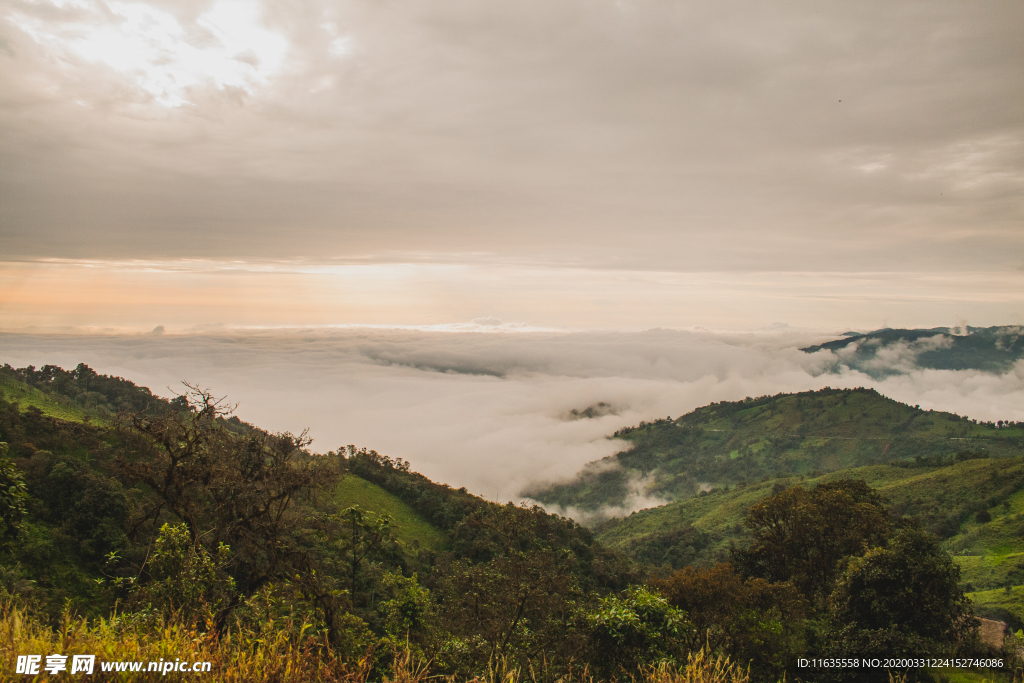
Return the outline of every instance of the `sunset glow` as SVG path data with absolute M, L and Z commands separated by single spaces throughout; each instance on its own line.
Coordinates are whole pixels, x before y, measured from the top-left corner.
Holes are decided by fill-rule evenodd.
M 924 273 L 716 272 L 708 273 L 570 268 L 478 263 L 407 263 L 316 265 L 297 263 L 193 260 L 120 262 L 53 260 L 0 264 L 0 316 L 6 329 L 68 327 L 144 332 L 160 324 L 169 332 L 219 327 L 314 327 L 352 324 L 452 328 L 484 317 L 536 329 L 631 329 L 706 326 L 717 329 L 757 329 L 785 323 L 799 328 L 883 327 L 891 320 L 986 325 L 1024 315 L 1024 277 L 1011 273 L 962 272 L 945 276 Z

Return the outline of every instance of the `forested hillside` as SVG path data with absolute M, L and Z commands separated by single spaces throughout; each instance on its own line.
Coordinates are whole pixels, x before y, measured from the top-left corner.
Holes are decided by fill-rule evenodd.
M 889 399 L 870 389 L 825 389 L 818 391 L 760 397 L 705 406 L 676 419 L 666 418 L 619 431 L 613 436 L 628 442 L 631 447 L 587 467 L 571 482 L 525 492 L 532 499 L 556 508 L 594 511 L 622 505 L 639 484 L 645 493 L 671 501 L 689 498 L 705 490 L 755 483 L 770 478 L 789 476 L 816 476 L 849 468 L 905 461 L 938 462 L 967 451 L 998 457 L 1024 455 L 1024 426 L 1007 422 L 983 423 L 950 413 L 922 409 Z

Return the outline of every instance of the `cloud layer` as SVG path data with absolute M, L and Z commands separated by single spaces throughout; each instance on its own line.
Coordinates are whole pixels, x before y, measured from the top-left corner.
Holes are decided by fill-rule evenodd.
M 6 255 L 19 257 L 391 259 L 413 254 L 495 254 L 591 265 L 672 270 L 971 270 L 1013 268 L 1022 247 L 1024 164 L 1023 4 L 993 0 L 968 4 L 951 0 L 908 2 L 662 2 L 658 0 L 457 0 L 429 3 L 221 0 L 3 0 L 0 4 L 0 157 L 0 235 Z
M 829 352 L 808 355 L 796 349 L 825 338 L 804 333 L 714 334 L 706 332 L 657 330 L 640 333 L 442 332 L 354 328 L 346 330 L 235 332 L 182 335 L 0 335 L 1 361 L 17 366 L 51 363 L 69 367 L 83 361 L 102 373 L 122 375 L 165 396 L 183 380 L 194 381 L 239 404 L 238 416 L 268 429 L 297 432 L 309 426 L 316 450 L 325 451 L 352 443 L 405 459 L 428 476 L 494 499 L 516 499 L 526 486 L 570 478 L 586 463 L 614 453 L 622 445 L 606 438 L 619 428 L 655 418 L 677 416 L 709 402 L 831 386 L 872 386 L 897 400 L 985 419 L 1024 420 L 1024 363 L 1004 375 L 919 369 L 879 381 L 857 372 L 824 373 L 837 359 Z M 573 419 L 572 410 L 580 412 L 603 402 L 613 408 L 588 419 Z M 489 320 L 475 328 L 494 328 Z

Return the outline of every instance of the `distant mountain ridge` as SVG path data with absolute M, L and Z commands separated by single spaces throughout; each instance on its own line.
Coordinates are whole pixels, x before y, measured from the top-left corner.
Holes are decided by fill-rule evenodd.
M 1024 357 L 1024 326 L 968 327 L 913 329 L 882 329 L 867 333 L 846 332 L 840 339 L 800 349 L 808 354 L 826 350 L 836 354 L 836 370 L 844 366 L 877 378 L 918 369 L 955 370 L 978 370 L 995 373 L 1004 373 Z
M 664 502 L 687 499 L 705 490 L 785 476 L 818 476 L 843 469 L 924 458 L 944 458 L 966 450 L 994 456 L 1024 455 L 1024 425 L 1009 422 L 981 423 L 952 413 L 924 410 L 892 400 L 871 389 L 824 389 L 817 391 L 748 398 L 741 401 L 714 403 L 675 419 L 664 419 L 621 430 L 613 436 L 631 442 L 632 448 L 586 466 L 572 481 L 527 491 L 523 494 L 551 508 L 586 513 L 627 506 L 634 495 Z

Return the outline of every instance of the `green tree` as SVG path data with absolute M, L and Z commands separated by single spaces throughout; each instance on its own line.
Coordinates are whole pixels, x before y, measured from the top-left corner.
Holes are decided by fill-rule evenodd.
M 805 648 L 803 628 L 807 604 L 802 595 L 790 583 L 771 583 L 759 578 L 743 579 L 730 564 L 722 563 L 710 568 L 686 567 L 667 579 L 653 582 L 672 606 L 684 611 L 694 627 L 693 637 L 687 641 L 687 647 L 692 650 L 706 645 L 713 653 L 727 655 L 735 661 L 752 663 L 755 678 L 776 681 Z
M 574 576 L 576 557 L 569 549 L 559 547 L 545 526 L 546 516 L 541 510 L 509 505 L 478 510 L 464 521 L 457 532 L 462 558 L 441 566 L 439 586 L 444 626 L 461 644 L 472 667 L 502 661 L 525 661 L 571 644 L 576 603 L 581 594 Z
M 843 558 L 864 553 L 869 547 L 883 543 L 889 532 L 888 515 L 878 494 L 862 480 L 844 479 L 820 484 L 810 491 L 798 486 L 787 489 L 760 502 L 752 508 L 745 519 L 746 526 L 753 532 L 754 537 L 749 549 L 733 551 L 733 560 L 742 574 L 763 578 L 774 583 L 789 581 L 811 601 L 820 605 L 829 594 Z
M 382 587 L 390 597 L 380 603 L 381 610 L 385 616 L 387 633 L 394 638 L 399 639 L 410 637 L 413 633 L 426 629 L 432 620 L 434 608 L 429 589 L 419 585 L 417 574 L 407 578 L 398 572 L 386 572 L 382 580 Z
M 850 558 L 829 600 L 829 616 L 832 627 L 831 646 L 843 652 L 871 655 L 949 655 L 972 646 L 979 621 L 972 616 L 972 605 L 959 585 L 960 571 L 934 536 L 918 529 L 901 529 L 885 546 L 871 549 L 862 556 Z
M 161 527 L 146 568 L 150 579 L 140 586 L 133 596 L 137 603 L 153 605 L 169 612 L 214 615 L 235 596 L 234 580 L 227 571 L 230 563 L 230 549 L 222 543 L 213 555 L 201 545 L 194 542 L 184 522 L 175 525 L 165 524 Z
M 121 485 L 117 480 L 92 469 L 80 459 L 69 455 L 55 455 L 47 451 L 36 451 L 30 467 L 30 486 L 35 498 L 46 506 L 38 508 L 44 519 L 57 526 L 67 547 L 77 547 L 82 558 L 98 565 L 108 552 L 123 550 L 125 543 L 125 529 L 129 520 L 129 501 Z
M 23 526 L 24 520 L 27 514 L 27 505 L 28 493 L 22 474 L 8 456 L 9 452 L 8 444 L 0 441 L 0 520 L 3 524 L 3 532 L 2 537 L 5 542 L 18 536 Z
M 360 568 L 364 560 L 379 553 L 388 545 L 394 545 L 394 535 L 392 531 L 393 519 L 387 515 L 375 515 L 356 506 L 351 506 L 342 511 L 336 518 L 339 525 L 336 544 L 341 551 L 348 570 L 349 595 L 353 605 L 358 605 L 359 585 L 358 581 Z

